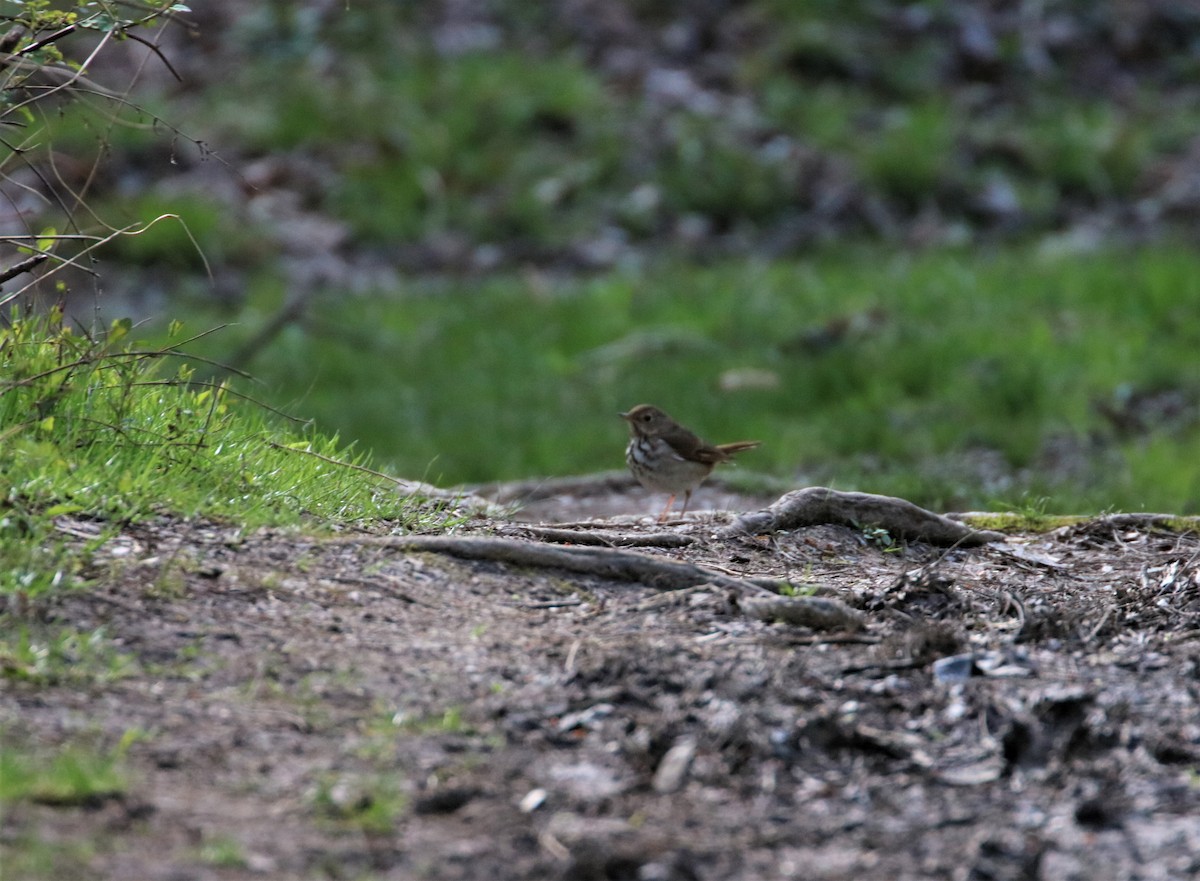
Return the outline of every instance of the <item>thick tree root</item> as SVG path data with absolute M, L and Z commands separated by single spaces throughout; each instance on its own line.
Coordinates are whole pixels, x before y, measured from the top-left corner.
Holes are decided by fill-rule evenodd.
M 859 630 L 863 625 L 863 615 L 833 597 L 777 597 L 783 582 L 776 579 L 737 578 L 695 565 L 608 547 L 555 546 L 505 538 L 452 536 L 348 536 L 329 540 L 334 544 L 375 545 L 404 551 L 440 553 L 464 559 L 495 561 L 514 565 L 561 569 L 615 580 L 639 583 L 662 590 L 679 590 L 705 584 L 734 592 L 734 606 L 756 617 L 783 621 L 817 630 Z M 762 606 L 755 603 L 756 597 L 770 597 L 772 605 Z
M 672 548 L 683 547 L 697 543 L 697 538 L 675 532 L 642 533 L 630 532 L 619 532 L 611 530 L 597 531 L 534 526 L 520 526 L 521 530 L 547 542 L 575 545 L 587 545 L 617 547 L 649 547 Z
M 514 565 L 561 569 L 621 581 L 636 582 L 662 590 L 678 590 L 706 583 L 722 588 L 777 593 L 781 582 L 775 579 L 741 579 L 694 565 L 631 551 L 595 546 L 558 546 L 504 538 L 461 536 L 348 536 L 331 539 L 332 543 L 381 546 L 407 551 L 440 553 L 464 559 L 496 561 Z
M 811 487 L 787 493 L 767 508 L 742 515 L 722 531 L 723 536 L 731 537 L 743 534 L 763 534 L 828 523 L 859 527 L 872 526 L 884 529 L 895 538 L 923 541 L 942 546 L 973 546 L 1006 539 L 1003 534 L 988 530 L 977 530 L 920 507 L 904 499 L 858 492 L 843 492 L 821 487 Z
M 661 590 L 679 590 L 707 584 L 733 593 L 733 606 L 749 616 L 765 620 L 777 620 L 818 630 L 858 630 L 864 626 L 863 614 L 832 597 L 780 597 L 782 581 L 768 578 L 740 578 L 693 564 L 623 549 L 612 545 L 676 545 L 672 534 L 628 535 L 617 532 L 585 532 L 533 526 L 521 528 L 541 538 L 541 542 L 489 536 L 362 536 L 334 538 L 331 543 L 381 546 L 407 552 L 440 553 L 464 559 L 500 562 L 518 566 L 559 569 L 609 579 L 643 584 Z M 972 528 L 898 498 L 814 487 L 785 494 L 767 509 L 744 514 L 719 533 L 725 537 L 766 533 L 828 523 L 882 528 L 896 538 L 923 541 L 944 546 L 975 545 L 1005 539 L 1000 533 Z M 694 542 L 694 537 L 681 537 L 679 544 Z M 572 542 L 564 546 L 545 542 Z

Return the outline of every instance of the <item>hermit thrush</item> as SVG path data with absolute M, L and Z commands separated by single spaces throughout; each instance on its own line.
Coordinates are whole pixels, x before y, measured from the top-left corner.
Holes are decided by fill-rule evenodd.
M 658 520 L 663 523 L 678 493 L 684 493 L 685 499 L 682 513 L 686 513 L 692 492 L 712 471 L 716 464 L 730 460 L 733 454 L 759 446 L 759 441 L 747 441 L 715 445 L 709 444 L 654 406 L 641 404 L 620 415 L 630 426 L 631 438 L 626 450 L 626 461 L 635 478 L 647 489 L 671 494 Z

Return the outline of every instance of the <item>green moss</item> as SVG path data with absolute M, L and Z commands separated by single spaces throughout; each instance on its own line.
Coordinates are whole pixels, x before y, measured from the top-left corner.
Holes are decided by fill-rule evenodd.
M 1029 512 L 1019 512 L 975 513 L 961 518 L 965 524 L 976 529 L 1019 534 L 1044 533 L 1086 521 L 1087 517 L 1079 516 L 1053 515 Z

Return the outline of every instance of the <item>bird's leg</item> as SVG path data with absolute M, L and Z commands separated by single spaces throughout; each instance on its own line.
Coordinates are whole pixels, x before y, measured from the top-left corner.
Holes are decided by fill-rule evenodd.
M 675 500 L 676 496 L 675 494 L 671 494 L 664 509 L 659 516 L 657 522 L 660 523 L 664 523 L 671 508 Z
M 680 514 L 681 519 L 685 515 L 689 505 L 692 492 L 690 489 L 685 491 L 685 498 L 683 507 Z

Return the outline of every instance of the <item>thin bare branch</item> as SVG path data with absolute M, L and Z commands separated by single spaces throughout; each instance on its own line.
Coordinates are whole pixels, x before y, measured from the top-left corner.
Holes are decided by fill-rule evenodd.
M 0 285 L 19 275 L 30 271 L 48 259 L 50 255 L 43 253 L 37 253 L 11 266 L 0 271 Z

